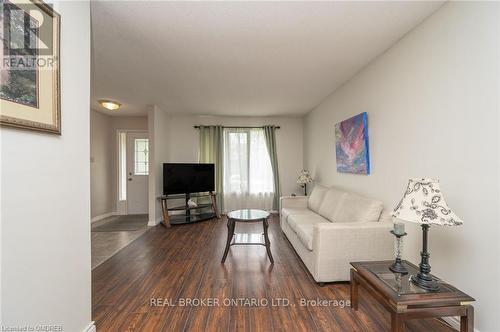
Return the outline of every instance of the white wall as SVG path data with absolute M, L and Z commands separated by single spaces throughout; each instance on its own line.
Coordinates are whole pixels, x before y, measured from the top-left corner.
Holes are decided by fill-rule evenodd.
M 476 298 L 476 327 L 482 331 L 498 331 L 500 325 L 498 313 L 499 249 L 499 161 L 498 56 L 498 3 L 468 3 L 447 3 L 432 16 L 335 92 L 305 118 L 305 166 L 311 170 L 317 182 L 341 187 L 382 199 L 388 208 L 393 208 L 401 197 L 409 177 L 420 176 L 438 177 L 447 202 L 466 223 L 461 227 L 432 227 L 430 233 L 430 252 L 433 272 Z M 368 176 L 336 173 L 334 124 L 349 117 L 364 111 L 368 113 L 372 174 Z M 419 261 L 421 231 L 418 226 L 410 225 L 405 255 L 414 262 Z
M 148 191 L 149 201 L 149 220 L 148 225 L 153 226 L 160 223 L 162 219 L 161 204 L 157 198 L 163 194 L 163 189 L 162 166 L 164 162 L 169 162 L 169 149 L 174 144 L 169 141 L 169 118 L 168 114 L 160 109 L 156 106 L 150 106 L 148 109 L 148 129 L 150 141 L 149 140 L 150 160 L 149 187 Z M 180 143 L 177 140 L 175 144 Z
M 115 205 L 113 189 L 113 176 L 117 174 L 112 170 L 112 161 L 114 156 L 112 148 L 112 142 L 110 139 L 110 117 L 97 111 L 91 110 L 90 115 L 90 159 L 91 217 L 101 216 L 115 211 Z
M 91 120 L 90 124 L 91 132 L 91 141 L 90 145 L 91 155 L 91 214 L 92 218 L 117 212 L 118 186 L 118 159 L 117 132 L 120 130 L 143 130 L 147 131 L 148 127 L 147 121 L 147 117 L 143 116 L 133 117 L 109 116 L 91 109 Z
M 3 128 L 1 130 L 1 215 L 2 232 L 1 236 L 2 291 L 1 295 L 2 326 L 18 326 L 46 324 L 62 325 L 65 331 L 84 331 L 91 322 L 90 203 L 89 131 L 90 69 L 90 29 L 89 2 L 55 2 L 55 8 L 61 15 L 61 90 L 62 136 Z

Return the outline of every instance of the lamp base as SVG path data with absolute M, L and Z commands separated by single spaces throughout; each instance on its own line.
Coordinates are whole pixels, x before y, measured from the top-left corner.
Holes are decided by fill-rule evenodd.
M 431 267 L 429 264 L 429 258 L 430 256 L 427 250 L 428 235 L 428 231 L 430 226 L 429 224 L 422 224 L 423 243 L 422 247 L 421 256 L 421 263 L 419 264 L 420 270 L 416 276 L 412 275 L 410 279 L 412 283 L 423 289 L 430 291 L 439 291 L 439 286 L 436 280 L 430 275 Z
M 429 275 L 419 273 L 416 275 L 412 275 L 410 278 L 411 282 L 423 289 L 430 291 L 438 291 L 439 289 L 439 285 L 435 279 L 434 279 Z
M 389 268 L 392 272 L 402 274 L 404 275 L 409 273 L 408 272 L 406 268 L 405 268 L 401 261 L 401 259 L 396 259 L 395 261 Z

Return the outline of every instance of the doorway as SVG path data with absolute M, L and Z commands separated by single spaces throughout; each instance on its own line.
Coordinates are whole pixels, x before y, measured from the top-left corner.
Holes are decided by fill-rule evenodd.
M 148 188 L 149 166 L 149 140 L 147 132 L 131 132 L 126 134 L 126 148 L 127 190 L 126 198 L 127 214 L 148 214 Z
M 92 268 L 95 268 L 146 232 L 148 219 L 148 189 L 149 167 L 149 139 L 148 132 L 143 130 L 116 130 L 115 161 L 116 159 L 114 170 L 118 185 L 116 191 L 118 189 L 116 213 L 106 218 L 92 224 Z
M 142 215 L 148 213 L 148 189 L 149 167 L 149 137 L 147 131 L 139 131 L 119 130 L 118 133 L 118 194 L 117 211 L 119 215 Z

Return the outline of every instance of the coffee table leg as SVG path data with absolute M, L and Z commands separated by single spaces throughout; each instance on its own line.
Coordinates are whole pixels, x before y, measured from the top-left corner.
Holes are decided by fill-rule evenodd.
M 270 249 L 270 242 L 268 236 L 268 228 L 269 226 L 267 218 L 265 219 L 263 219 L 263 225 L 265 242 L 266 250 L 271 263 L 272 264 L 274 264 L 274 260 Z
M 470 305 L 468 305 L 466 311 L 466 315 L 460 317 L 460 331 L 463 332 L 473 332 L 474 330 L 474 308 Z
M 233 219 L 228 219 L 227 225 L 228 231 L 227 240 L 225 249 L 221 263 L 225 263 L 226 258 L 229 250 L 234 233 L 234 228 L 235 223 Z
M 402 316 L 395 312 L 392 312 L 391 315 L 391 332 L 403 332 L 405 329 L 405 325 Z
M 356 279 L 355 273 L 356 273 L 354 269 L 350 269 L 351 281 L 350 293 L 351 301 L 351 309 L 356 310 L 358 310 L 358 283 Z

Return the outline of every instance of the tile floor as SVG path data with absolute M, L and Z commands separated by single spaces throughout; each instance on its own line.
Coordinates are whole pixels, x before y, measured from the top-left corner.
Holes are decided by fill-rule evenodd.
M 92 224 L 91 241 L 91 265 L 92 269 L 98 266 L 118 252 L 147 231 L 147 215 L 137 215 L 137 218 L 144 219 L 144 226 L 137 230 L 133 231 L 102 232 L 92 231 L 97 226 L 121 218 L 120 216 L 113 216 L 94 223 Z M 123 216 L 127 218 L 130 219 L 130 216 Z

